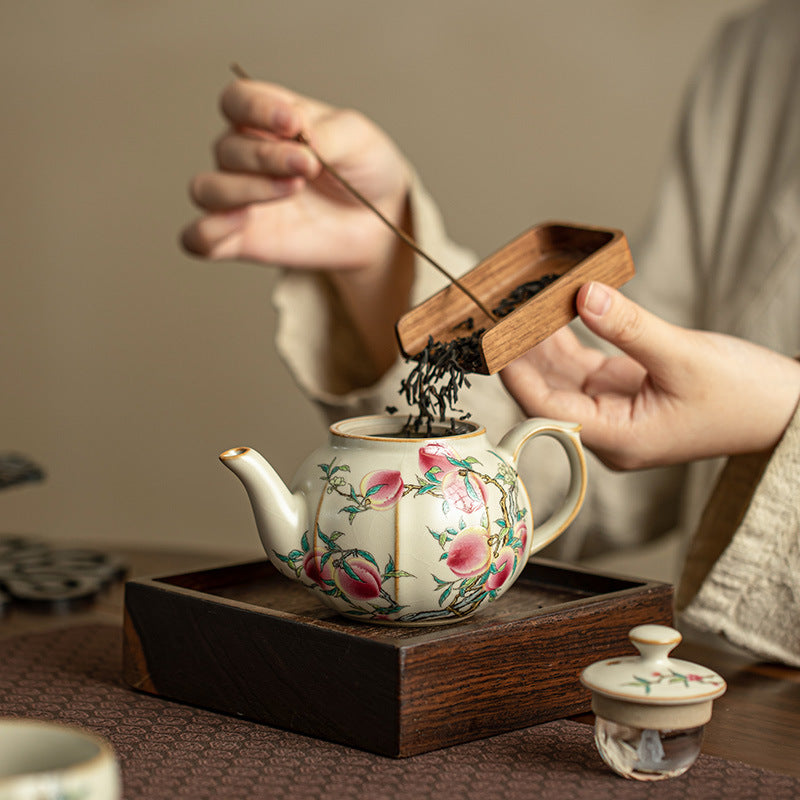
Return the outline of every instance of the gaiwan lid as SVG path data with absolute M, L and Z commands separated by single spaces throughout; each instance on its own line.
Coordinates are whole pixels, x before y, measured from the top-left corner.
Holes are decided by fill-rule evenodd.
M 640 727 L 664 728 L 664 723 L 675 728 L 704 724 L 710 718 L 712 701 L 723 694 L 727 688 L 725 680 L 718 673 L 694 663 L 669 657 L 670 652 L 682 641 L 681 633 L 670 627 L 652 624 L 646 624 L 630 629 L 629 639 L 639 652 L 638 656 L 617 657 L 596 662 L 585 668 L 581 675 L 581 682 L 592 691 L 593 709 L 596 714 L 615 721 Z

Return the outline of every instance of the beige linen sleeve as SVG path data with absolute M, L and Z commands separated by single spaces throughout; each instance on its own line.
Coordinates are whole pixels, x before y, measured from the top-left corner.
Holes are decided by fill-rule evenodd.
M 677 597 L 677 604 L 682 620 L 702 630 L 721 634 L 733 643 L 761 657 L 800 667 L 800 409 L 799 405 L 783 437 L 771 453 L 733 457 L 729 460 L 711 497 L 689 550 Z

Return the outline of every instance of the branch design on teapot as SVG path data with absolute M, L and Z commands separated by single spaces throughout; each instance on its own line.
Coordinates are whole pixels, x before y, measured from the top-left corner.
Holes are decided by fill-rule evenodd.
M 306 531 L 298 548 L 286 554 L 274 553 L 304 583 L 330 597 L 344 601 L 354 613 L 379 621 L 390 617 L 397 622 L 418 622 L 450 617 L 468 617 L 485 601 L 495 599 L 520 566 L 527 542 L 527 510 L 518 506 L 516 470 L 494 451 L 488 451 L 498 462 L 493 471 L 473 455 L 463 458 L 448 445 L 433 441 L 418 448 L 419 472 L 413 482 L 406 482 L 397 469 L 373 469 L 359 478 L 354 476 L 350 465 L 333 460 L 318 465 L 324 496 L 336 496 L 344 500 L 336 513 L 347 514 L 350 527 L 361 514 L 395 509 L 401 500 L 418 502 L 427 496 L 440 504 L 442 519 L 452 522 L 439 531 L 426 527 L 442 551 L 439 560 L 447 571 L 432 575 L 440 610 L 402 614 L 407 607 L 398 601 L 396 579 L 420 580 L 412 574 L 396 567 L 394 556 L 388 555 L 383 569 L 374 554 L 362 547 L 346 547 L 347 531 L 335 530 L 326 534 L 316 523 L 312 544 Z M 395 579 L 394 595 L 383 585 L 390 579 Z M 500 516 L 490 520 L 490 508 L 500 509 Z
M 350 471 L 350 466 L 346 464 L 335 465 L 336 457 L 330 463 L 318 465 L 324 474 L 320 477 L 327 485 L 325 490 L 327 494 L 335 493 L 347 499 L 349 503 L 340 509 L 340 513 L 347 513 L 351 525 L 357 514 L 371 510 L 385 510 L 394 506 L 404 494 L 404 484 L 400 472 L 396 470 L 376 470 L 368 473 L 362 478 L 359 491 L 342 475 L 337 473 Z
M 383 570 L 373 554 L 361 548 L 343 548 L 336 542 L 345 535 L 341 530 L 326 534 L 317 525 L 316 537 L 325 547 L 311 546 L 307 530 L 303 535 L 299 548 L 285 554 L 273 551 L 278 560 L 292 570 L 298 579 L 306 578 L 312 581 L 308 588 L 318 588 L 323 594 L 342 599 L 353 607 L 353 613 L 375 616 L 395 614 L 407 607 L 399 604 L 383 586 L 387 580 L 401 578 L 415 578 L 412 574 L 396 568 L 393 557 L 389 555 Z M 364 609 L 363 604 L 368 605 L 369 609 Z
M 437 531 L 428 526 L 428 531 L 442 549 L 440 561 L 445 562 L 454 577 L 450 580 L 432 573 L 441 611 L 421 613 L 404 619 L 411 622 L 425 621 L 444 616 L 468 616 L 487 599 L 495 599 L 505 584 L 518 569 L 526 547 L 528 530 L 525 509 L 519 509 L 516 471 L 495 452 L 489 451 L 499 461 L 495 475 L 476 469 L 476 465 L 484 466 L 476 458 L 460 459 L 450 448 L 437 445 L 431 452 L 420 451 L 420 464 L 425 467 L 433 459 L 423 479 L 417 478 L 417 484 L 406 484 L 406 491 L 441 498 L 443 516 L 452 519 L 453 506 L 463 512 L 456 524 Z M 501 515 L 491 525 L 488 515 L 490 486 L 498 492 Z M 467 517 L 481 511 L 478 524 L 470 524 Z

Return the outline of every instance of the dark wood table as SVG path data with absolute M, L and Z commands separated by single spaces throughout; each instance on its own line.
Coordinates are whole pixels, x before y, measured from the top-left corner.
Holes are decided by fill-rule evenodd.
M 684 640 L 674 653 L 677 657 L 696 662 L 722 674 L 728 683 L 727 694 L 715 702 L 713 718 L 706 728 L 703 749 L 704 753 L 795 776 L 800 775 L 800 670 L 759 661 L 740 652 L 722 641 L 696 632 L 684 630 Z M 121 624 L 125 584 L 120 582 L 108 589 L 87 609 L 54 616 L 12 608 L 0 622 L 0 639 L 67 626 L 97 623 Z M 220 555 L 148 550 L 126 550 L 117 554 L 129 565 L 129 576 L 158 576 L 216 567 L 234 562 L 232 558 Z M 582 715 L 578 721 L 591 722 L 591 715 Z

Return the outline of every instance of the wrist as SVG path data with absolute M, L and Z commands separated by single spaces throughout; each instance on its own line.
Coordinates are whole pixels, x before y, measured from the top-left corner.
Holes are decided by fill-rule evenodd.
M 376 255 L 374 262 L 366 266 L 328 272 L 327 276 L 360 340 L 364 353 L 372 363 L 376 373 L 376 379 L 384 374 L 396 360 L 398 353 L 395 325 L 400 316 L 408 310 L 414 277 L 414 252 L 392 232 L 387 230 L 384 249 Z M 400 228 L 411 236 L 412 224 L 408 199 L 404 196 L 401 207 L 396 216 Z
M 748 398 L 743 418 L 736 421 L 743 433 L 743 441 L 737 452 L 758 452 L 773 449 L 781 439 L 795 414 L 800 400 L 800 363 L 796 360 L 758 347 L 759 370 L 750 375 L 746 385 L 741 387 L 742 395 Z

